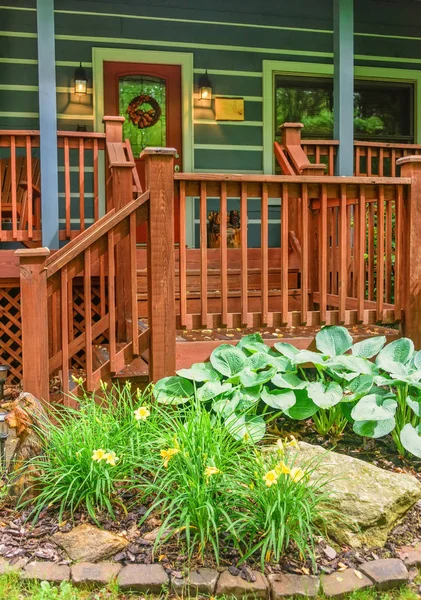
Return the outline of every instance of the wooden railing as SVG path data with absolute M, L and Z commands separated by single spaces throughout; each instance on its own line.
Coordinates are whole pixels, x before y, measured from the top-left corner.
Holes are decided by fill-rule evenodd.
M 77 379 L 82 376 L 84 388 L 90 391 L 98 389 L 101 380 L 107 380 L 138 356 L 148 351 L 149 373 L 156 380 L 175 368 L 174 264 L 173 169 L 174 149 L 150 149 L 145 152 L 147 190 L 133 201 L 133 163 L 128 159 L 125 142 L 110 142 L 106 144 L 113 206 L 107 215 L 51 256 L 47 248 L 19 250 L 15 253 L 20 261 L 23 352 L 23 388 L 48 401 L 51 379 L 58 375 L 65 404 L 77 405 L 68 392 L 78 393 Z M 137 227 L 144 222 L 148 222 L 148 299 L 151 308 L 147 323 L 139 323 L 137 307 L 136 244 Z M 78 307 L 83 313 L 83 329 L 75 326 L 74 290 L 81 287 L 83 291 L 83 304 Z M 121 139 L 121 118 L 107 119 L 106 128 L 114 131 L 114 139 Z M 93 307 L 93 287 L 96 287 L 97 307 Z
M 199 250 L 186 249 L 185 229 L 181 226 L 178 267 L 179 323 L 181 327 L 258 327 L 263 326 L 374 323 L 390 323 L 401 321 L 402 299 L 403 239 L 406 224 L 404 220 L 404 202 L 411 182 L 410 178 L 355 178 L 331 177 L 192 174 L 179 173 L 175 176 L 181 216 L 185 214 L 186 198 L 196 198 L 199 236 Z M 240 210 L 240 248 L 228 248 L 226 219 L 220 218 L 220 245 L 218 249 L 208 247 L 208 231 L 209 202 L 224 215 L 233 207 Z M 251 248 L 251 226 L 247 223 L 252 213 L 258 222 L 258 248 Z
M 388 176 L 394 177 L 399 175 L 399 167 L 396 162 L 400 158 L 413 155 L 421 155 L 421 145 L 417 144 L 400 144 L 362 141 L 354 141 L 354 170 L 356 176 L 364 176 L 368 177 L 379 176 L 379 177 Z M 336 150 L 339 144 L 337 140 L 302 140 L 302 146 L 309 159 L 313 163 L 324 163 L 326 166 L 326 174 L 333 176 L 334 172 Z
M 18 130 L 14 131 L 0 130 L 0 241 L 17 241 L 30 242 L 35 245 L 41 243 L 41 206 L 40 163 L 39 152 L 40 138 L 39 131 L 27 130 Z M 99 219 L 99 184 L 100 156 L 105 150 L 105 133 L 59 131 L 57 137 L 59 166 L 59 199 L 63 215 L 60 231 L 60 240 L 70 240 Z

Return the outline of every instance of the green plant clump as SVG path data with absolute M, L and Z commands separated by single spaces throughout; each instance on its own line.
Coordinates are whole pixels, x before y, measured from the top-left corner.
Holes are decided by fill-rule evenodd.
M 337 326 L 323 327 L 316 337 L 316 351 L 300 350 L 284 342 L 275 343 L 274 348 L 267 346 L 259 334 L 246 335 L 236 346 L 222 345 L 213 351 L 209 363 L 199 363 L 178 371 L 177 376 L 165 378 L 157 382 L 154 392 L 157 401 L 166 404 L 181 404 L 189 401 L 195 396 L 215 413 L 223 417 L 226 428 L 237 438 L 246 437 L 258 441 L 265 436 L 265 417 L 274 418 L 280 414 L 299 420 L 312 418 L 316 430 L 323 435 L 330 433 L 340 435 L 349 421 L 355 433 L 364 437 L 377 438 L 391 434 L 400 454 L 407 452 L 421 458 L 421 351 L 415 352 L 411 339 L 403 338 L 387 344 L 384 336 L 372 337 L 354 344 L 352 338 L 346 328 Z

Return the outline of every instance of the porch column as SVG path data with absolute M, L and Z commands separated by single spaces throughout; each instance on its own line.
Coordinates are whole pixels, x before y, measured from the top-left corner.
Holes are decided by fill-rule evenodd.
M 353 120 L 354 106 L 353 108 L 354 82 L 354 17 L 353 0 L 333 0 L 334 4 L 334 138 L 340 141 L 336 158 L 335 174 L 342 176 L 352 176 L 354 168 L 354 143 Z
M 51 249 L 57 249 L 59 245 L 59 210 L 58 187 L 57 117 L 55 62 L 54 15 L 54 0 L 37 0 L 37 34 L 38 56 L 39 111 L 40 133 L 41 195 L 42 245 Z

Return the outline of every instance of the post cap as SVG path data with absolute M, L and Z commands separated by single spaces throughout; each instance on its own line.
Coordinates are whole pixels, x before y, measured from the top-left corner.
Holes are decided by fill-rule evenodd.
M 304 126 L 302 123 L 288 123 L 288 122 L 280 125 L 279 128 L 280 130 L 285 128 L 296 128 L 300 129 L 305 127 Z
M 141 152 L 140 157 L 141 158 L 142 158 L 149 155 L 159 155 L 174 156 L 177 154 L 177 150 L 175 148 L 159 147 L 147 147 Z
M 396 162 L 397 165 L 401 165 L 411 163 L 421 163 L 421 155 L 409 155 L 411 156 L 407 156 L 399 158 Z
M 38 248 L 31 248 L 19 249 L 14 252 L 14 255 L 20 258 L 46 257 L 50 255 L 50 249 L 46 247 L 42 247 Z
M 102 121 L 103 123 L 110 122 L 121 122 L 121 123 L 125 122 L 125 117 L 123 116 L 104 116 Z

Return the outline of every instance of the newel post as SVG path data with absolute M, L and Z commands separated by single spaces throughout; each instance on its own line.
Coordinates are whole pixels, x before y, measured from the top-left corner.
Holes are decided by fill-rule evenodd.
M 421 221 L 421 156 L 407 156 L 398 160 L 397 164 L 401 166 L 401 177 L 411 177 L 411 185 L 404 197 L 404 223 L 400 223 L 400 227 L 405 227 L 405 234 L 398 232 L 402 237 L 403 245 L 401 258 L 402 278 L 402 288 L 400 296 L 402 300 L 402 306 L 404 313 L 403 328 L 404 336 L 412 338 L 416 349 L 421 349 L 421 247 L 420 243 Z M 396 287 L 400 282 L 396 282 Z
M 285 148 L 289 145 L 297 146 L 301 146 L 301 131 L 304 126 L 302 123 L 283 123 L 279 128 L 281 135 L 281 145 Z
M 132 171 L 136 164 L 128 160 L 124 151 L 122 139 L 123 135 L 122 127 L 125 120 L 124 117 L 112 116 L 106 116 L 103 120 L 105 127 L 108 164 L 111 176 L 107 188 L 107 209 L 115 208 L 117 212 L 133 200 L 133 176 Z M 131 275 L 130 242 L 129 237 L 127 236 L 115 246 L 116 260 L 116 307 L 117 329 L 117 342 L 128 342 L 132 319 L 137 319 L 137 315 L 132 315 L 132 299 L 131 290 L 132 282 Z
M 20 268 L 21 312 L 22 342 L 23 386 L 24 391 L 32 393 L 37 399 L 49 400 L 49 359 L 47 278 L 45 268 L 45 262 L 50 253 L 49 248 L 15 250 L 15 255 L 19 258 Z
M 154 382 L 163 377 L 173 375 L 176 367 L 175 267 L 174 236 L 174 157 L 177 151 L 172 148 L 146 148 L 141 155 L 145 160 L 146 189 L 150 192 L 148 231 L 148 313 L 150 337 L 149 366 L 149 379 Z

